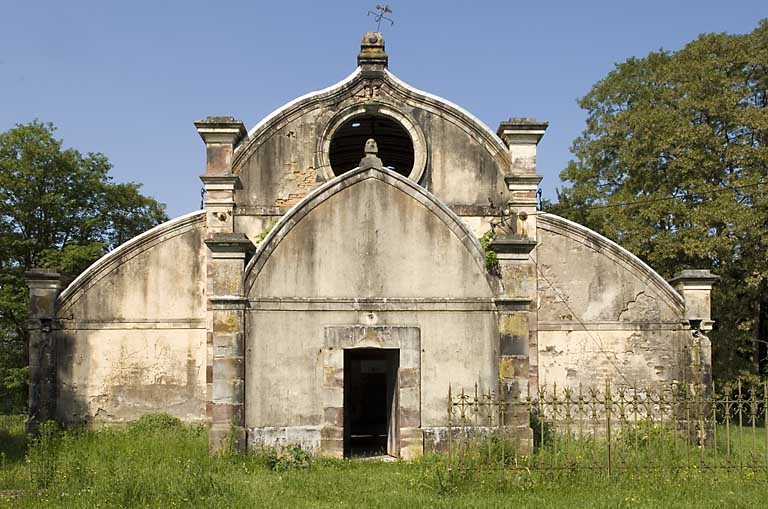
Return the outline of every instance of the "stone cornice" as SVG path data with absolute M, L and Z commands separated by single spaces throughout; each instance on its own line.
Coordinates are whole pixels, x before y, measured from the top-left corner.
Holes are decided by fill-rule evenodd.
M 507 237 L 509 238 L 497 237 L 490 243 L 490 248 L 497 253 L 502 254 L 529 254 L 536 248 L 537 243 L 534 239 Z
M 228 190 L 241 189 L 242 187 L 241 181 L 239 175 L 227 174 L 222 175 L 201 175 L 200 178 L 207 190 Z
M 244 233 L 214 233 L 204 241 L 212 253 L 213 258 L 225 258 L 238 257 L 242 257 L 254 251 L 255 247 L 251 240 Z
M 536 190 L 538 187 L 543 177 L 537 174 L 514 174 L 503 177 L 508 190 L 512 191 L 513 190 L 529 189 Z
M 234 117 L 207 117 L 206 119 L 195 121 L 194 124 L 200 136 L 206 144 L 224 144 L 235 145 L 248 134 L 242 121 L 234 119 Z
M 33 288 L 53 289 L 56 290 L 62 288 L 62 277 L 60 273 L 44 269 L 37 270 L 26 271 L 24 275 L 28 287 Z
M 708 270 L 692 270 L 683 270 L 675 274 L 673 278 L 669 280 L 669 283 L 675 287 L 710 289 L 721 279 L 720 276 L 713 274 Z
M 548 126 L 548 122 L 543 122 L 528 118 L 512 118 L 507 121 L 502 122 L 497 130 L 497 134 L 504 142 L 507 146 L 524 144 L 533 145 L 537 145 L 545 133 Z

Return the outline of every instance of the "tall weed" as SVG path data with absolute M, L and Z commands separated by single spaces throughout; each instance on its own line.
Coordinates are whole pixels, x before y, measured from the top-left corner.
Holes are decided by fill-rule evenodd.
M 53 483 L 56 475 L 56 468 L 58 451 L 61 435 L 61 431 L 57 423 L 53 421 L 44 421 L 39 428 L 38 435 L 32 439 L 27 455 L 26 460 L 29 466 L 30 477 L 33 485 L 39 488 L 47 488 Z

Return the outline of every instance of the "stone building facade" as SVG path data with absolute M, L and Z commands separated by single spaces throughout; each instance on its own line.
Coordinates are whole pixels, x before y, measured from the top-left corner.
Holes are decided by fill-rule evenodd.
M 63 422 L 112 423 L 131 421 L 146 413 L 166 412 L 190 422 L 208 422 L 213 449 L 233 432 L 240 446 L 294 442 L 324 454 L 340 456 L 368 449 L 412 459 L 434 444 L 436 431 L 445 426 L 448 387 L 498 391 L 500 398 L 516 398 L 544 385 L 573 386 L 609 381 L 646 385 L 690 379 L 693 366 L 709 366 L 708 343 L 697 331 L 710 327 L 709 292 L 716 278 L 705 271 L 687 271 L 669 283 L 632 254 L 594 232 L 562 218 L 537 211 L 536 150 L 548 124 L 529 119 L 510 118 L 494 132 L 457 105 L 408 85 L 389 72 L 382 34 L 365 33 L 354 72 L 336 85 L 295 99 L 249 130 L 231 117 L 211 117 L 194 123 L 207 149 L 204 208 L 161 225 L 113 250 L 64 288 L 58 273 L 30 272 L 31 423 L 53 417 Z M 525 439 L 531 438 L 527 419 L 504 423 Z M 477 240 L 491 230 L 495 263 Z

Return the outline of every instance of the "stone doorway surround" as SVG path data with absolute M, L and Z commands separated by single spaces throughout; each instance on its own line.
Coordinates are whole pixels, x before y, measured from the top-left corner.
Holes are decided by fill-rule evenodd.
M 398 349 L 400 357 L 397 379 L 398 393 L 395 399 L 400 403 L 395 413 L 397 423 L 396 436 L 399 443 L 395 450 L 400 458 L 412 459 L 423 455 L 423 432 L 421 428 L 421 363 L 420 328 L 412 326 L 387 326 L 352 325 L 348 326 L 329 326 L 325 328 L 324 341 L 321 358 L 323 373 L 323 423 L 320 448 L 321 453 L 328 456 L 344 457 L 344 349 L 367 348 Z

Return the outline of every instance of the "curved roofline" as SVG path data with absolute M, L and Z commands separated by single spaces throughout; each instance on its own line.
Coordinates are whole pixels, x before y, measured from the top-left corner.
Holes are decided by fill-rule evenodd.
M 126 258 L 132 258 L 156 245 L 160 239 L 165 240 L 170 235 L 174 237 L 192 229 L 198 223 L 205 223 L 205 210 L 198 210 L 162 223 L 136 236 L 102 256 L 79 275 L 62 291 L 57 300 L 58 307 L 61 309 L 76 302 L 77 298 L 124 262 Z
M 257 132 L 271 120 L 285 110 L 287 110 L 305 100 L 329 93 L 353 81 L 361 72 L 361 68 L 357 67 L 353 72 L 343 79 L 338 82 L 327 87 L 319 90 L 309 92 L 286 103 L 274 110 L 248 131 L 248 139 L 252 138 Z
M 554 214 L 539 212 L 537 216 L 537 228 L 555 232 L 585 244 L 584 240 L 595 246 L 597 251 L 628 267 L 634 272 L 644 276 L 646 281 L 655 287 L 662 295 L 666 295 L 682 314 L 686 306 L 683 297 L 660 275 L 647 264 L 635 255 L 615 242 L 584 226 Z
M 479 241 L 460 218 L 449 208 L 428 191 L 409 179 L 389 169 L 369 168 L 363 169 L 358 167 L 331 180 L 312 191 L 287 212 L 275 225 L 258 247 L 256 252 L 245 269 L 245 294 L 250 293 L 257 276 L 278 245 L 299 222 L 318 206 L 336 194 L 358 183 L 372 178 L 380 180 L 404 192 L 423 205 L 443 221 L 471 254 L 488 283 L 490 292 L 495 295 L 499 282 L 485 270 L 484 253 Z
M 243 156 L 262 131 L 271 130 L 271 124 L 278 121 L 282 117 L 292 110 L 300 109 L 310 103 L 318 101 L 328 96 L 336 95 L 338 92 L 357 80 L 363 71 L 359 66 L 352 73 L 340 81 L 325 88 L 307 93 L 292 100 L 286 103 L 274 110 L 249 130 L 247 136 L 235 149 L 234 159 L 232 164 L 233 170 L 237 168 Z
M 475 124 L 490 142 L 503 154 L 508 155 L 508 149 L 503 142 L 490 127 L 477 117 L 464 108 L 449 100 L 437 95 L 422 90 L 412 86 L 399 78 L 393 73 L 387 69 L 384 70 L 385 75 L 398 85 L 414 94 L 422 96 L 424 98 L 436 103 L 446 109 L 453 110 L 461 116 L 465 117 L 464 120 L 470 124 Z
M 239 173 L 241 163 L 250 154 L 251 148 L 263 133 L 275 129 L 274 124 L 279 122 L 285 117 L 310 105 L 331 97 L 341 95 L 345 90 L 364 78 L 362 67 L 357 67 L 350 75 L 338 82 L 323 89 L 307 93 L 279 107 L 265 117 L 249 130 L 247 135 L 235 149 L 234 159 L 232 165 L 234 173 Z M 383 69 L 382 79 L 406 97 L 415 98 L 420 102 L 447 113 L 459 120 L 463 125 L 464 129 L 474 131 L 501 157 L 511 165 L 508 149 L 502 140 L 481 120 L 463 108 L 446 99 L 414 87 L 403 81 L 387 69 Z M 386 100 L 381 103 L 387 104 Z

